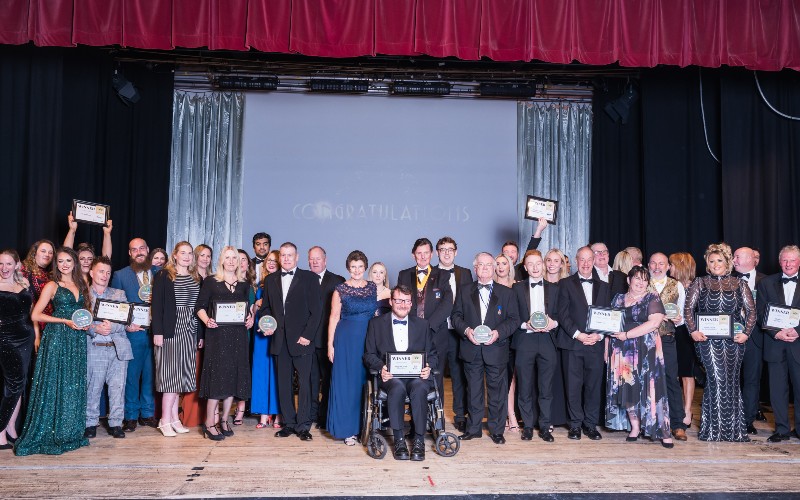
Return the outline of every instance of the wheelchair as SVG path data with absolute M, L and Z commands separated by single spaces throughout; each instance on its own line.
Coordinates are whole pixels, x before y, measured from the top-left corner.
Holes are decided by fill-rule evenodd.
M 371 370 L 370 375 L 362 390 L 362 403 L 361 442 L 366 448 L 368 455 L 375 459 L 384 459 L 389 449 L 389 444 L 384 434 L 391 434 L 389 423 L 387 403 L 387 393 L 379 387 L 380 372 Z M 445 430 L 445 418 L 434 372 L 432 372 L 433 388 L 427 395 L 427 405 L 428 409 L 426 417 L 427 423 L 426 428 L 433 438 L 435 452 L 442 457 L 451 457 L 457 454 L 460 448 L 460 441 L 456 435 Z M 409 400 L 406 396 L 405 405 L 405 415 L 411 413 L 408 406 Z

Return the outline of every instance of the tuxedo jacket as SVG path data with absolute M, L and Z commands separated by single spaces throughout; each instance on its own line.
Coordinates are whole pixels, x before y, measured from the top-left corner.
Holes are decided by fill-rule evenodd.
M 259 316 L 270 315 L 276 319 L 278 326 L 272 337 L 272 341 L 270 345 L 270 354 L 277 355 L 281 352 L 284 342 L 291 356 L 299 356 L 313 353 L 315 348 L 315 341 L 322 318 L 322 307 L 321 292 L 318 275 L 310 271 L 297 268 L 288 291 L 285 305 L 283 299 L 283 293 L 281 277 L 281 272 L 276 272 L 267 276 L 265 280 L 265 290 Z M 302 346 L 296 342 L 302 337 L 312 342 L 307 346 Z
M 480 299 L 476 282 L 463 285 L 458 290 L 451 320 L 453 327 L 462 337 L 460 347 L 460 358 L 466 362 L 480 361 L 475 358 L 482 355 L 484 363 L 490 365 L 500 365 L 508 363 L 510 338 L 519 327 L 521 323 L 514 294 L 510 288 L 494 283 L 489 300 L 485 321 L 481 321 Z M 475 345 L 466 336 L 466 328 L 475 328 L 482 324 L 498 331 L 499 339 L 490 345 Z
M 451 314 L 453 307 L 453 299 L 452 292 L 449 282 L 449 273 L 431 265 L 430 272 L 425 288 L 424 319 L 427 320 L 434 335 L 434 339 L 439 336 L 441 340 L 435 340 L 440 351 L 445 352 L 445 346 L 440 342 L 446 341 L 447 325 L 447 317 Z M 417 316 L 417 281 L 416 266 L 399 272 L 397 283 L 408 286 L 412 291 L 412 308 L 409 315 Z
M 628 290 L 627 275 L 621 271 L 610 269 L 608 277 L 609 280 L 607 284 L 609 288 L 609 301 L 618 294 L 625 294 Z M 596 280 L 602 281 L 599 277 L 597 270 L 593 267 L 593 278 Z
M 531 307 L 530 290 L 530 285 L 527 277 L 525 280 L 515 283 L 512 288 L 516 299 L 520 318 L 520 325 L 529 319 L 532 313 Z M 552 330 L 546 333 L 540 333 L 536 332 L 530 333 L 519 327 L 514 334 L 512 339 L 511 348 L 517 350 L 531 350 L 535 349 L 534 336 L 541 335 L 546 335 L 555 345 L 557 329 Z M 558 284 L 543 280 L 544 292 L 544 300 L 545 314 L 551 318 L 557 321 L 558 313 L 558 298 L 559 288 Z
M 557 346 L 563 349 L 593 351 L 602 352 L 604 343 L 598 342 L 591 346 L 587 346 L 572 337 L 576 330 L 585 333 L 589 307 L 581 284 L 579 274 L 576 273 L 559 281 L 558 312 L 559 330 L 557 336 Z M 609 285 L 597 277 L 593 271 L 592 304 L 599 307 L 609 307 L 611 298 Z
M 783 287 L 781 280 L 782 272 L 763 278 L 757 286 L 756 303 L 758 315 L 758 322 L 754 330 L 763 330 L 764 353 L 764 360 L 768 362 L 778 362 L 783 360 L 784 356 L 793 358 L 795 362 L 800 363 L 800 340 L 792 342 L 785 342 L 774 338 L 777 332 L 760 328 L 766 316 L 767 304 L 772 303 L 783 305 L 788 305 L 794 308 L 800 308 L 800 287 L 796 288 L 792 303 L 786 304 Z M 800 327 L 795 327 L 796 331 L 800 332 Z
M 758 348 L 763 349 L 764 343 L 764 333 L 758 323 L 753 329 L 748 340 L 748 343 L 754 343 Z M 767 275 L 755 270 L 755 286 L 756 286 L 754 299 L 758 302 L 758 286 L 762 279 Z M 739 278 L 742 274 L 734 270 L 731 275 Z
M 524 280 L 528 278 L 528 274 L 524 267 L 524 251 L 519 257 L 520 261 L 522 261 L 515 266 L 515 281 L 520 281 Z M 537 249 L 541 241 L 541 238 L 536 238 L 532 236 L 527 246 L 526 251 Z
M 451 271 L 455 274 L 456 290 L 456 294 L 459 287 L 464 284 L 471 283 L 473 280 L 472 276 L 472 272 L 468 269 L 462 266 L 454 265 L 454 269 Z M 443 280 L 447 283 L 449 283 L 449 276 L 446 275 L 450 272 L 440 269 L 439 270 Z M 455 298 L 453 296 L 453 301 Z
M 392 320 L 392 314 L 388 313 L 374 318 L 369 321 L 365 342 L 365 351 L 362 359 L 369 370 L 380 371 L 386 363 L 386 353 L 398 351 L 394 342 Z M 437 352 L 433 342 L 432 332 L 427 321 L 409 314 L 407 318 L 408 324 L 409 343 L 407 352 L 427 352 L 427 362 L 430 366 L 432 371 L 438 369 L 439 364 Z
M 345 281 L 345 278 L 341 276 L 326 270 L 320 285 L 322 305 L 322 316 L 319 329 L 314 342 L 316 348 L 327 349 L 328 337 L 328 327 L 329 327 L 333 293 L 337 285 Z M 317 274 L 317 282 L 319 280 Z

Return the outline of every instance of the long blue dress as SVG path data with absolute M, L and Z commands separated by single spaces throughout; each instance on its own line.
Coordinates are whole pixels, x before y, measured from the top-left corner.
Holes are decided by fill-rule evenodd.
M 252 393 L 250 405 L 252 413 L 263 415 L 276 415 L 280 413 L 276 374 L 276 368 L 274 358 L 269 353 L 271 338 L 256 330 L 259 317 L 257 316 L 254 328 L 253 343 L 252 374 Z M 256 300 L 260 299 L 264 289 L 260 287 L 256 293 Z
M 363 363 L 363 358 L 366 333 L 369 320 L 374 317 L 377 306 L 377 288 L 374 282 L 368 282 L 365 287 L 358 288 L 352 287 L 345 282 L 336 286 L 341 300 L 341 312 L 334 336 L 334 358 L 331 371 L 331 381 L 327 427 L 333 438 L 342 439 L 359 434 L 362 387 L 366 379 L 366 369 Z
M 84 437 L 86 412 L 86 369 L 87 358 L 86 335 L 84 331 L 74 330 L 64 324 L 46 323 L 36 361 L 30 399 L 23 431 L 15 448 L 16 455 L 46 454 L 57 455 L 90 444 Z M 73 312 L 85 306 L 83 296 L 79 295 L 78 301 L 69 289 L 59 286 L 52 299 L 54 310 L 52 316 L 64 319 L 71 318 Z

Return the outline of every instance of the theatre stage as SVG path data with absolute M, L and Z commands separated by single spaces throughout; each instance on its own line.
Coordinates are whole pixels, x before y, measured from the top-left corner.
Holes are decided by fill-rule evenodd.
M 695 419 L 687 443 L 678 442 L 671 451 L 652 441 L 625 442 L 626 433 L 604 432 L 602 441 L 568 441 L 566 428 L 555 429 L 555 443 L 546 443 L 534 436 L 534 441 L 522 442 L 517 435 L 508 432 L 506 445 L 494 445 L 486 434 L 482 439 L 464 442 L 457 456 L 449 458 L 438 457 L 429 447 L 425 462 L 396 461 L 389 455 L 381 461 L 370 458 L 361 446 L 348 447 L 312 429 L 313 442 L 301 442 L 297 437 L 275 438 L 273 429 L 255 430 L 255 419 L 247 418 L 244 426 L 235 427 L 236 436 L 217 443 L 203 438 L 198 430 L 173 438 L 164 438 L 154 429 L 141 427 L 121 440 L 113 439 L 100 427 L 90 446 L 59 456 L 14 457 L 7 451 L 0 452 L 0 491 L 3 498 L 216 497 L 277 497 L 389 495 L 402 496 L 429 495 L 501 495 L 548 494 L 550 498 L 571 497 L 570 493 L 643 493 L 659 499 L 666 493 L 759 492 L 759 500 L 769 498 L 768 492 L 800 492 L 796 471 L 800 470 L 800 439 L 775 445 L 765 442 L 772 429 L 772 422 L 756 422 L 759 433 L 750 443 L 699 443 Z

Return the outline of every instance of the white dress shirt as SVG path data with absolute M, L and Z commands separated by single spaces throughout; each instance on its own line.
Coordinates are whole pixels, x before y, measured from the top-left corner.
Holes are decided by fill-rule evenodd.
M 609 276 L 612 270 L 611 266 L 607 267 L 608 271 L 607 272 L 603 272 L 602 270 L 597 267 L 594 268 L 596 271 L 598 275 L 601 280 L 607 283 L 609 282 Z
M 757 270 L 753 269 L 749 271 L 741 274 L 748 274 L 750 275 L 746 278 L 739 278 L 745 280 L 746 280 L 751 291 L 751 293 L 755 291 L 756 287 L 756 271 Z
M 327 270 L 325 268 L 323 271 L 318 274 L 319 279 L 319 283 L 321 284 L 325 274 Z
M 681 318 L 681 322 L 674 322 L 675 326 L 680 326 L 684 324 L 683 312 L 686 298 L 686 294 L 685 289 L 682 283 L 676 280 L 678 291 L 678 299 L 677 304 Z M 651 280 L 653 286 L 660 295 L 667 283 L 667 277 L 661 280 Z
M 407 351 L 409 347 L 408 320 L 408 316 L 403 319 L 398 318 L 394 313 L 391 313 L 393 338 L 396 349 L 403 352 Z M 405 321 L 405 324 L 394 324 L 395 320 Z
M 785 305 L 790 306 L 793 302 L 794 296 L 796 289 L 797 283 L 790 281 L 782 285 L 783 286 L 785 302 Z M 782 272 L 782 278 L 788 278 L 797 277 L 797 273 L 793 276 L 788 276 Z
M 297 271 L 297 267 L 296 267 L 288 271 L 281 270 L 282 276 L 281 274 L 282 295 L 284 307 L 284 313 L 285 311 L 285 306 L 287 295 L 293 279 L 294 275 Z M 291 272 L 294 274 L 288 275 L 283 275 L 284 272 Z
M 455 302 L 456 292 L 456 279 L 454 270 L 454 266 L 447 268 L 439 264 L 439 268 L 443 270 L 448 271 L 450 275 L 449 282 L 452 293 L 453 298 L 453 302 Z M 447 325 L 448 329 L 453 329 L 451 319 L 448 315 L 447 320 Z
M 529 294 L 531 307 L 530 312 L 545 312 L 543 279 L 534 280 L 534 278 L 529 277 L 527 281 L 529 288 Z M 534 331 L 529 329 L 527 325 L 530 318 L 523 318 L 521 328 L 528 332 Z M 540 285 L 535 287 L 530 286 L 535 282 L 541 283 Z
M 484 288 L 479 288 L 479 299 L 480 307 L 481 323 L 484 324 L 488 308 L 488 306 L 491 294 L 491 288 L 488 290 Z M 487 283 L 492 287 L 492 282 Z M 478 282 L 482 285 L 483 283 Z
M 587 302 L 587 305 L 592 306 L 593 284 L 584 282 L 580 282 Z M 577 337 L 581 332 L 578 330 L 576 330 L 573 335 L 573 339 Z M 579 274 L 578 275 L 579 279 L 593 279 L 593 277 L 585 278 Z M 597 274 L 600 274 L 599 269 Z M 606 282 L 607 280 L 607 274 L 606 276 Z

